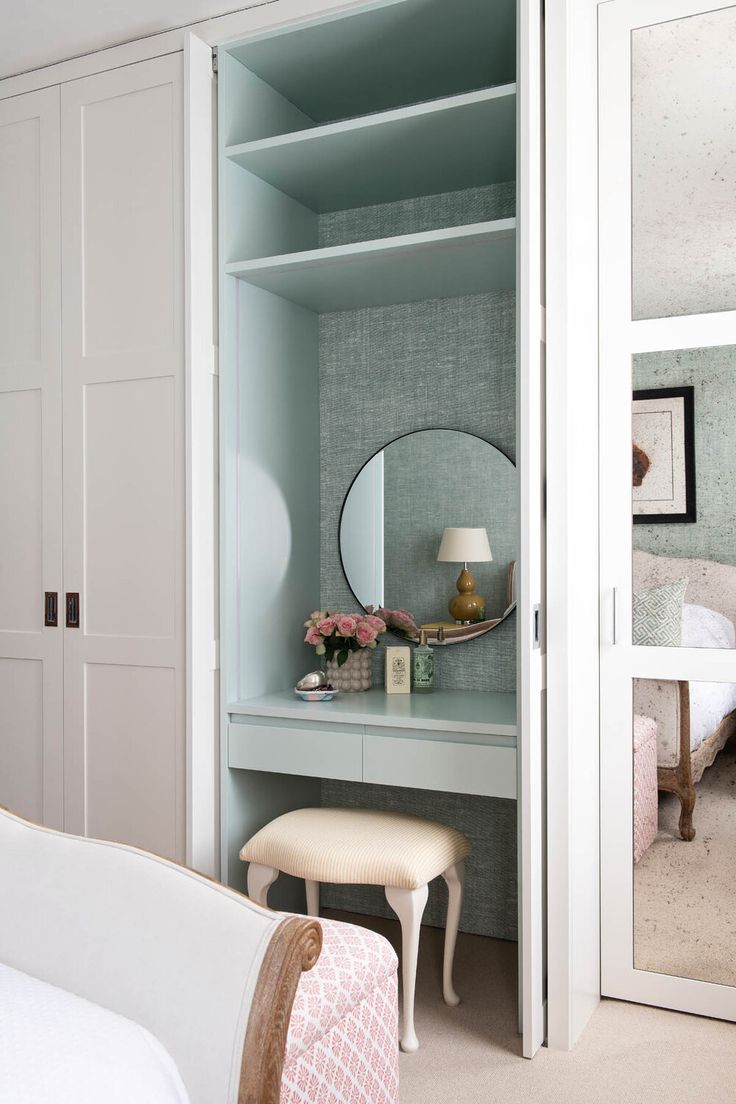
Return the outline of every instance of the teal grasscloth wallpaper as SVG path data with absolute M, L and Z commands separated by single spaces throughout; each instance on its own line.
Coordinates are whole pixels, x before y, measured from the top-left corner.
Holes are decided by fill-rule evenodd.
M 398 436 L 414 430 L 439 427 L 457 429 L 482 436 L 515 460 L 516 309 L 514 292 L 508 292 L 325 314 L 320 317 L 321 569 L 321 608 L 352 609 L 356 604 L 342 573 L 337 540 L 341 504 L 355 474 L 377 450 Z M 322 805 L 369 805 L 382 808 L 400 808 L 455 825 L 468 833 L 475 849 L 469 861 L 461 929 L 502 938 L 516 938 L 516 806 L 512 801 L 328 781 L 322 783 Z M 514 215 L 513 183 L 320 216 L 320 245 L 324 245 Z M 436 685 L 460 689 L 514 690 L 516 682 L 515 613 L 501 626 L 476 642 L 453 646 L 436 655 Z M 324 887 L 323 905 L 371 913 L 388 911 L 380 890 L 364 887 Z M 444 885 L 434 885 L 425 917 L 428 923 L 444 924 Z M 382 685 L 380 648 L 376 656 L 375 684 Z

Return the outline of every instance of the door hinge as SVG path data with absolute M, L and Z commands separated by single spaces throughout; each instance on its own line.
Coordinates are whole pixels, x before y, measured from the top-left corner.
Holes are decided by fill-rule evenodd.
M 212 69 L 213 73 L 218 74 L 218 56 L 217 51 L 213 49 L 212 54 Z
M 220 668 L 220 643 L 218 639 L 212 641 L 212 670 L 217 672 Z
M 215 376 L 219 376 L 219 346 L 213 345 L 211 348 L 211 374 Z

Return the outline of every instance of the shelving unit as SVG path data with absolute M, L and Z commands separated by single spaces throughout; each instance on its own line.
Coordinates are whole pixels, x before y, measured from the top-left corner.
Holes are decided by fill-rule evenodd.
M 477 91 L 256 141 L 224 147 L 227 159 L 319 213 L 512 180 L 515 170 L 515 84 Z
M 221 300 L 222 640 L 222 741 L 223 875 L 233 886 L 245 887 L 237 850 L 251 832 L 286 809 L 320 803 L 323 780 L 437 791 L 428 798 L 427 815 L 436 814 L 443 791 L 485 799 L 515 799 L 517 729 L 514 663 L 508 685 L 388 698 L 380 689 L 317 706 L 296 700 L 290 688 L 313 661 L 301 642 L 300 620 L 321 601 L 320 565 L 327 542 L 338 535 L 320 521 L 326 492 L 321 467 L 323 401 L 330 402 L 325 350 L 331 340 L 332 367 L 356 394 L 371 389 L 376 325 L 386 327 L 390 349 L 379 378 L 385 441 L 406 429 L 404 410 L 420 395 L 422 426 L 446 424 L 448 380 L 434 350 L 448 334 L 452 381 L 466 429 L 474 426 L 478 379 L 463 376 L 469 361 L 505 375 L 493 384 L 493 396 L 513 399 L 516 266 L 516 181 L 515 0 L 390 0 L 354 13 L 330 17 L 220 48 L 218 73 Z M 298 908 L 295 887 L 281 878 L 273 904 Z M 489 352 L 484 311 L 499 331 L 495 353 Z M 340 456 L 348 479 L 366 456 Z M 499 422 L 513 433 L 513 405 Z M 461 648 L 442 650 L 448 670 Z M 516 855 L 508 855 L 509 877 L 515 878 Z M 417 366 L 406 367 L 416 348 L 422 349 Z M 357 315 L 342 328 L 341 311 Z M 459 303 L 456 318 L 442 303 Z
M 347 15 L 330 15 L 315 23 L 292 27 L 288 33 L 268 33 L 228 47 L 227 55 L 241 64 L 239 74 L 250 91 L 249 102 L 240 101 L 237 113 L 225 120 L 224 136 L 229 145 L 318 124 L 373 113 L 513 81 L 515 77 L 516 4 L 503 0 L 422 0 L 408 4 L 389 2 Z
M 505 219 L 474 225 L 426 232 L 225 265 L 226 273 L 317 312 L 334 311 L 513 289 L 515 285 L 515 219 Z

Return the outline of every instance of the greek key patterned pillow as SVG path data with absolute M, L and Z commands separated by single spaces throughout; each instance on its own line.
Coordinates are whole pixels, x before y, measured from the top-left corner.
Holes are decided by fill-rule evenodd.
M 689 578 L 683 578 L 672 583 L 658 586 L 635 593 L 633 597 L 633 643 L 638 646 L 667 647 L 680 647 L 682 639 L 682 622 L 684 597 Z

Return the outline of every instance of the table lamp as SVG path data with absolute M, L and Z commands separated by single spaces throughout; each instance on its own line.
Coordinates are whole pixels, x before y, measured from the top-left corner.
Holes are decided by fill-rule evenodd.
M 457 589 L 459 593 L 450 600 L 448 606 L 451 617 L 458 623 L 465 624 L 485 620 L 485 601 L 483 597 L 475 593 L 475 580 L 468 568 L 468 562 L 487 562 L 492 560 L 491 550 L 486 528 L 445 528 L 437 557 L 437 561 L 460 563 L 464 565 L 457 580 Z

